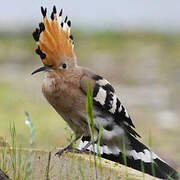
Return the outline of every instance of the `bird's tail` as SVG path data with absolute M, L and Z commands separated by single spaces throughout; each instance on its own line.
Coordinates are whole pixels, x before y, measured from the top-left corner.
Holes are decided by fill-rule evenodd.
M 139 141 L 134 137 L 130 135 L 129 134 L 130 145 L 132 149 L 133 150 L 127 150 L 126 153 L 126 157 L 125 159 L 123 153 L 120 154 L 119 162 L 133 168 L 144 172 L 159 178 L 168 179 L 179 179 L 178 174 L 173 168 L 160 158 L 147 147 Z M 102 157 L 107 158 L 106 155 L 102 155 Z
M 129 138 L 130 141 L 130 145 L 132 150 L 128 150 L 124 153 L 120 152 L 115 154 L 111 151 L 112 147 L 108 149 L 108 145 L 101 145 L 99 149 L 100 149 L 100 151 L 101 157 L 112 161 L 120 163 L 132 168 L 143 172 L 159 178 L 166 179 L 173 179 L 178 180 L 179 176 L 176 170 L 175 170 L 169 165 L 155 154 L 156 153 L 151 152 L 149 148 L 148 148 L 143 144 L 131 135 Z M 83 137 L 80 143 L 79 148 L 80 149 L 88 143 L 87 138 Z M 90 147 L 87 149 L 93 152 L 93 148 Z M 97 147 L 97 145 L 94 146 Z

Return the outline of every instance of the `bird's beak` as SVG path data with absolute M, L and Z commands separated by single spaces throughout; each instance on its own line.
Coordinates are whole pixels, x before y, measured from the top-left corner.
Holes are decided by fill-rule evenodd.
M 50 70 L 51 68 L 52 67 L 44 66 L 42 67 L 41 67 L 31 73 L 31 75 L 35 75 L 33 74 L 43 71 Z

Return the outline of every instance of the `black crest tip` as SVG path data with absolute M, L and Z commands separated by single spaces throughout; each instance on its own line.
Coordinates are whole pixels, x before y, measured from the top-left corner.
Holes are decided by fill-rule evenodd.
M 71 26 L 71 22 L 72 21 L 68 20 L 67 24 L 70 28 Z
M 32 34 L 35 41 L 39 41 L 39 37 L 40 31 L 37 27 L 36 29 Z
M 42 52 L 42 54 L 40 56 L 41 59 L 45 59 L 46 58 L 46 54 Z
M 61 26 L 63 28 L 64 23 L 62 21 Z
M 45 27 L 43 22 L 41 22 L 40 24 L 39 22 L 40 33 L 45 30 Z
M 38 47 L 35 51 L 40 57 L 41 59 L 45 59 L 46 58 L 46 54 L 41 51 L 39 45 Z
M 64 21 L 66 24 L 68 17 L 68 16 L 66 16 Z
M 44 17 L 45 17 L 47 12 L 47 8 L 43 8 L 41 5 L 41 12 L 43 16 Z
M 42 50 L 41 52 L 39 45 L 37 49 L 35 49 L 36 54 L 41 55 L 42 54 Z
M 73 42 L 74 38 L 73 35 L 70 35 L 69 37 Z
M 53 7 L 53 13 L 56 14 L 57 12 L 55 4 Z
M 51 15 L 51 19 L 54 20 L 54 13 L 52 11 Z
M 62 16 L 63 10 L 62 8 L 59 14 L 59 16 Z

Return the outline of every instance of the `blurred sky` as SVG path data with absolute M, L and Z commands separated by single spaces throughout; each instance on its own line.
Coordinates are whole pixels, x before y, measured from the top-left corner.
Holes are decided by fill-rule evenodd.
M 40 11 L 40 6 L 44 6 L 51 10 L 54 4 L 59 8 L 63 8 L 65 11 L 64 13 L 69 15 L 71 19 L 76 26 L 90 27 L 99 29 L 104 28 L 111 28 L 125 30 L 141 30 L 146 29 L 150 30 L 163 31 L 173 32 L 180 31 L 180 0 L 152 0 L 150 1 L 142 0 L 81 0 L 1 0 L 0 11 L 0 30 L 3 31 L 9 30 L 13 31 L 17 31 L 22 28 L 29 26 L 34 26 L 41 20 Z

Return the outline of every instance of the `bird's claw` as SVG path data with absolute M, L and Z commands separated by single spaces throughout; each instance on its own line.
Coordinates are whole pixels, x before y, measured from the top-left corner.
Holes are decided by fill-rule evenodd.
M 54 154 L 56 155 L 54 156 L 59 156 L 59 157 L 63 154 L 64 150 L 64 149 L 60 150 Z
M 82 153 L 81 150 L 75 149 L 77 148 L 73 148 L 71 144 L 70 145 L 64 148 L 59 150 L 55 155 L 59 156 L 59 157 L 65 152 L 79 153 Z
M 69 147 L 62 149 L 58 151 L 55 155 L 59 157 L 65 152 L 77 153 L 80 154 L 84 153 L 89 154 L 90 152 L 88 150 L 84 149 L 81 150 L 72 148 L 73 147 Z
M 60 157 L 65 151 L 68 152 L 72 152 L 73 150 L 72 144 L 70 144 L 70 145 L 64 148 L 59 150 L 55 155 L 59 156 Z

